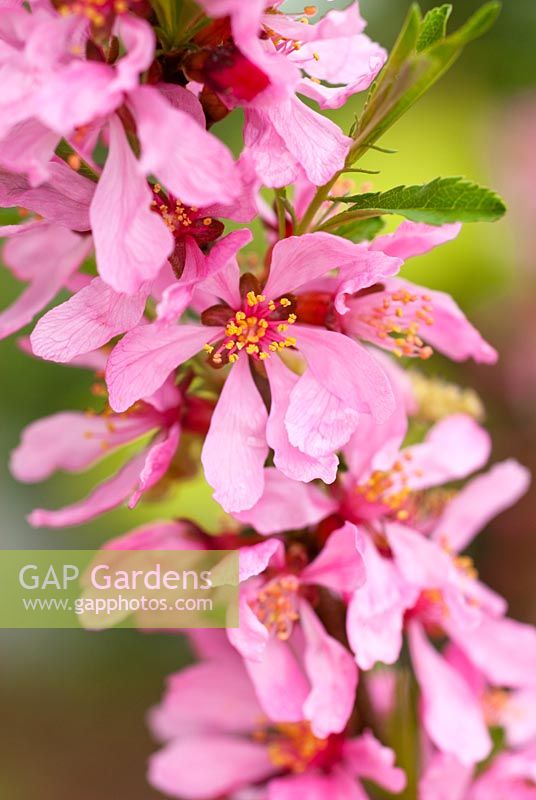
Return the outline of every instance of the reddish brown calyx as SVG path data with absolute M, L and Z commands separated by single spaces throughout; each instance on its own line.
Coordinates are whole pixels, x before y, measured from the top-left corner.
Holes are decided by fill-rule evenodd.
M 215 21 L 206 27 L 194 38 L 194 43 L 200 48 L 186 57 L 183 63 L 183 68 L 188 78 L 203 84 L 206 88 L 218 95 L 234 102 L 251 101 L 261 92 L 268 87 L 270 82 L 268 76 L 248 59 L 238 48 L 233 41 L 228 18 Z

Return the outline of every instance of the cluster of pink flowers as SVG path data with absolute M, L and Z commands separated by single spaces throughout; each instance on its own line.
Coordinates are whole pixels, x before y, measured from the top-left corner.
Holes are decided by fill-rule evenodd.
M 49 528 L 78 525 L 120 505 L 156 498 L 193 471 L 206 479 L 223 511 L 217 540 L 186 519 L 158 521 L 107 544 L 113 549 L 239 549 L 241 626 L 224 631 L 198 631 L 189 637 L 199 662 L 171 677 L 162 702 L 151 714 L 151 728 L 164 745 L 150 760 L 149 781 L 164 794 L 186 800 L 351 800 L 400 794 L 425 800 L 523 800 L 536 797 L 536 631 L 507 617 L 505 601 L 480 581 L 466 549 L 491 518 L 518 500 L 530 484 L 527 471 L 512 459 L 487 467 L 491 441 L 465 394 L 435 390 L 435 419 L 423 413 L 422 381 L 404 367 L 439 352 L 451 360 L 493 364 L 497 355 L 450 297 L 399 277 L 405 262 L 457 237 L 462 225 L 405 221 L 389 233 L 337 229 L 336 216 L 355 186 L 343 177 L 353 163 L 355 139 L 319 110 L 338 108 L 374 82 L 387 61 L 386 51 L 368 38 L 356 1 L 317 20 L 314 6 L 289 15 L 281 3 L 262 0 L 201 0 L 190 2 L 127 0 L 5 0 L 0 9 L 0 58 L 5 89 L 0 99 L 0 207 L 19 209 L 20 221 L 2 228 L 4 264 L 25 285 L 15 303 L 0 313 L 0 335 L 8 336 L 40 317 L 21 348 L 36 357 L 92 370 L 100 406 L 95 412 L 65 411 L 32 423 L 11 456 L 11 473 L 22 482 L 40 482 L 59 470 L 77 473 L 130 444 L 128 460 L 86 497 L 60 509 L 34 509 L 29 524 Z M 215 136 L 216 123 L 237 108 L 243 110 L 243 147 L 238 158 Z M 258 240 L 264 233 L 265 256 L 250 247 L 253 220 Z M 201 447 L 200 465 L 185 454 L 193 437 Z

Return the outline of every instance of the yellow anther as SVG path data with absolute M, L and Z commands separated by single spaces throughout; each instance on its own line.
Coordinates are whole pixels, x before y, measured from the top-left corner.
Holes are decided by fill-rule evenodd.
M 234 363 L 238 361 L 239 357 L 238 354 L 234 353 L 236 354 L 230 354 L 229 357 L 229 361 L 230 363 Z
M 281 298 L 279 302 L 282 307 L 287 307 L 291 305 L 291 301 L 288 298 L 284 297 L 282 298 Z
M 68 156 L 67 161 L 69 165 L 74 171 L 78 171 L 81 166 L 81 159 L 77 154 L 73 153 Z
M 296 314 L 293 314 L 293 313 L 288 316 L 287 321 L 289 324 L 293 324 L 296 322 L 297 318 Z
M 281 333 L 286 331 L 288 327 L 288 325 L 284 323 L 280 323 L 277 327 L 277 331 Z
M 207 217 L 203 219 L 203 224 L 206 226 L 210 226 L 212 223 L 212 219 L 211 217 Z
M 259 354 L 259 359 L 261 360 L 265 360 L 269 358 L 270 357 L 268 353 L 264 351 Z
M 211 353 L 213 352 L 214 348 L 213 346 L 209 344 L 205 344 L 203 347 L 204 351 L 210 354 Z

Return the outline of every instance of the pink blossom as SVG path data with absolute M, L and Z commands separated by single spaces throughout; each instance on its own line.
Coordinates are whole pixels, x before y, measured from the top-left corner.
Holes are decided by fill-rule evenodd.
M 359 779 L 370 780 L 395 793 L 403 789 L 405 782 L 404 773 L 394 766 L 394 754 L 367 732 L 356 738 L 337 733 L 324 738 L 315 736 L 307 722 L 280 723 L 265 719 L 240 661 L 229 654 L 216 660 L 209 660 L 188 668 L 170 678 L 163 702 L 151 713 L 153 731 L 167 744 L 149 762 L 149 780 L 153 786 L 171 796 L 192 800 L 208 800 L 221 794 L 238 799 L 250 783 L 263 786 L 263 796 L 275 800 L 298 797 L 325 798 L 327 793 L 342 800 L 358 800 L 364 796 Z
M 478 777 L 473 776 L 473 770 L 452 757 L 439 753 L 434 754 L 420 782 L 420 799 L 425 800 L 501 800 L 506 797 L 513 800 L 534 800 L 536 793 L 535 779 L 536 771 L 536 754 L 534 745 L 518 751 L 500 753 L 486 769 L 482 771 Z
M 31 483 L 45 480 L 58 470 L 77 472 L 90 468 L 110 453 L 151 433 L 150 442 L 129 459 L 119 471 L 100 484 L 84 499 L 58 510 L 35 509 L 29 516 L 30 524 L 36 527 L 61 527 L 81 524 L 127 501 L 132 509 L 143 495 L 163 479 L 177 451 L 183 426 L 188 427 L 188 404 L 177 387 L 168 382 L 159 392 L 141 402 L 128 414 L 107 414 L 95 415 L 76 412 L 61 412 L 37 421 L 28 426 L 23 433 L 21 443 L 12 453 L 10 466 L 12 474 L 20 481 Z M 210 407 L 204 411 L 207 420 L 210 415 Z
M 486 342 L 466 318 L 453 299 L 445 293 L 429 290 L 398 278 L 388 278 L 366 292 L 355 290 L 350 269 L 341 272 L 335 306 L 340 315 L 341 328 L 346 332 L 402 356 L 429 358 L 433 348 L 457 361 L 473 357 L 477 362 L 494 363 L 497 357 L 495 350 Z M 438 227 L 404 221 L 394 233 L 378 237 L 364 247 L 374 252 L 380 252 L 405 260 L 428 252 L 439 245 L 451 240 L 459 234 L 462 226 L 453 224 Z
M 143 394 L 157 389 L 177 365 L 192 357 L 204 346 L 212 365 L 233 364 L 222 391 L 204 447 L 202 459 L 208 482 L 214 487 L 216 498 L 227 511 L 239 512 L 250 508 L 260 499 L 264 486 L 264 465 L 269 445 L 276 449 L 276 463 L 284 464 L 283 471 L 307 478 L 334 476 L 333 453 L 347 441 L 358 424 L 359 414 L 372 414 L 377 420 L 387 419 L 395 408 L 392 393 L 384 373 L 369 353 L 347 337 L 331 331 L 299 324 L 291 300 L 282 293 L 290 292 L 335 266 L 353 262 L 358 274 L 360 250 L 349 241 L 321 233 L 281 241 L 274 247 L 270 275 L 261 293 L 251 290 L 241 297 L 238 268 L 231 263 L 203 284 L 204 296 L 212 294 L 212 304 L 207 298 L 201 325 L 156 324 L 141 326 L 127 334 L 114 350 L 106 367 L 111 406 L 117 411 L 125 410 Z M 282 376 L 276 355 L 296 346 L 309 367 L 301 378 Z M 372 283 L 377 275 L 397 269 L 398 261 L 383 255 L 378 259 L 364 259 L 360 267 L 363 286 Z M 250 360 L 254 368 L 264 366 L 275 401 L 269 416 L 250 372 Z M 286 334 L 289 326 L 293 327 L 293 337 Z M 272 422 L 277 414 L 277 428 Z
M 91 245 L 87 238 L 81 236 L 58 224 L 42 222 L 30 222 L 22 225 L 4 226 L 1 230 L 2 236 L 9 238 L 3 250 L 3 261 L 18 279 L 28 284 L 16 301 L 8 308 L 0 313 L 0 338 L 7 337 L 26 325 L 53 300 L 60 290 L 68 286 L 69 282 L 89 253 Z
M 16 137 L 19 149 L 36 142 L 35 125 L 41 126 L 47 146 L 30 176 L 34 184 L 49 177 L 47 164 L 60 137 L 72 138 L 76 146 L 75 130 L 83 126 L 98 125 L 93 140 L 98 139 L 98 130 L 108 123 L 110 148 L 103 172 L 91 204 L 90 215 L 99 267 L 102 275 L 116 291 L 136 292 L 143 281 L 153 279 L 173 250 L 173 239 L 163 220 L 152 212 L 152 195 L 145 178 L 149 174 L 155 175 L 173 195 L 192 205 L 208 205 L 215 202 L 231 202 L 240 193 L 240 177 L 228 150 L 191 115 L 193 99 L 186 90 L 175 87 L 164 88 L 164 93 L 152 86 L 139 86 L 140 75 L 153 63 L 155 41 L 151 27 L 143 20 L 128 14 L 116 17 L 115 29 L 127 52 L 114 65 L 81 58 L 72 54 L 83 51 L 76 37 L 82 37 L 89 22 L 74 17 L 63 18 L 40 10 L 33 13 L 20 9 L 4 11 L 26 42 L 23 53 L 9 41 L 4 56 L 17 75 L 13 77 L 15 97 L 9 107 L 7 136 Z M 141 147 L 140 160 L 134 156 L 117 112 L 124 104 L 128 105 Z M 60 49 L 56 53 L 53 47 L 43 55 L 42 39 L 46 36 Z M 33 127 L 31 135 L 26 135 L 17 128 L 21 124 Z M 8 168 L 17 172 L 17 160 L 11 157 Z M 180 138 L 181 148 L 174 147 L 173 143 Z
M 0 317 L 0 331 L 6 336 L 28 322 L 52 300 L 60 289 L 66 287 L 75 293 L 71 299 L 53 309 L 41 319 L 32 335 L 33 353 L 49 360 L 65 362 L 104 345 L 112 338 L 133 328 L 142 317 L 147 299 L 151 296 L 158 301 L 158 317 L 176 316 L 179 296 L 184 308 L 190 300 L 196 284 L 221 268 L 251 237 L 246 228 L 221 237 L 224 225 L 209 213 L 245 220 L 252 215 L 249 191 L 244 191 L 233 206 L 218 205 L 195 211 L 176 203 L 169 207 L 170 200 L 159 194 L 159 211 L 173 233 L 174 250 L 170 257 L 173 267 L 166 261 L 155 280 L 146 280 L 131 294 L 116 291 L 101 278 L 93 279 L 77 271 L 92 249 L 93 240 L 89 233 L 89 219 L 95 184 L 59 161 L 52 163 L 49 181 L 32 189 L 24 177 L 0 172 L 0 206 L 23 205 L 46 219 L 0 229 L 2 235 L 13 238 L 4 249 L 4 259 L 17 276 L 24 280 L 31 279 L 31 285 L 12 308 Z M 128 242 L 116 240 L 115 266 L 128 262 Z M 143 263 L 144 241 L 141 247 L 130 252 Z M 43 263 L 42 252 L 51 260 L 50 267 Z M 106 271 L 101 269 L 101 275 L 106 279 Z M 151 212 L 150 219 L 157 217 Z
M 357 680 L 357 668 L 349 652 L 325 631 L 306 598 L 304 591 L 307 585 L 314 584 L 347 595 L 365 580 L 362 560 L 357 547 L 357 533 L 354 525 L 348 524 L 331 534 L 326 546 L 308 566 L 301 562 L 306 552 L 290 551 L 286 559 L 282 542 L 272 539 L 240 550 L 240 579 L 242 583 L 240 598 L 240 628 L 228 630 L 229 639 L 241 654 L 262 706 L 271 719 L 290 722 L 307 719 L 314 734 L 321 737 L 342 731 L 351 713 Z
M 448 664 L 427 640 L 421 629 L 416 623 L 411 623 L 409 632 L 412 660 L 421 691 L 423 722 L 429 736 L 439 749 L 454 756 L 464 764 L 469 765 L 482 760 L 489 754 L 492 745 L 480 706 L 465 682 Z
M 247 150 L 252 157 L 259 176 L 267 186 L 283 186 L 305 174 L 314 185 L 324 184 L 343 168 L 352 139 L 343 135 L 335 124 L 310 109 L 296 97 L 296 91 L 314 98 L 322 108 L 340 106 L 351 95 L 368 87 L 385 62 L 386 52 L 363 34 L 365 26 L 356 3 L 344 11 L 331 11 L 318 23 L 305 25 L 297 18 L 274 9 L 265 14 L 265 3 L 251 2 L 246 9 L 238 2 L 221 3 L 217 0 L 204 0 L 203 6 L 212 16 L 230 15 L 233 46 L 237 48 L 236 63 L 245 56 L 242 67 L 244 72 L 259 71 L 258 89 L 250 94 L 236 89 L 239 68 L 217 80 L 212 74 L 207 77 L 209 87 L 219 93 L 223 102 L 231 105 L 241 101 L 246 107 L 244 136 Z M 220 48 L 229 50 L 229 45 L 223 44 Z

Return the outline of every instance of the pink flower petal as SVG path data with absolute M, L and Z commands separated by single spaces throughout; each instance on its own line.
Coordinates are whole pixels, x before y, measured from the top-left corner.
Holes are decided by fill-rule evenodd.
M 261 498 L 251 509 L 232 515 L 238 520 L 255 528 L 257 532 L 264 535 L 275 534 L 316 524 L 336 510 L 338 504 L 315 486 L 310 486 L 290 479 L 274 468 L 266 468 L 264 492 Z
M 22 231 L 8 242 L 4 250 L 4 257 L 6 261 L 17 274 L 31 281 L 29 285 L 9 308 L 0 313 L 0 338 L 6 337 L 30 322 L 36 314 L 43 310 L 65 284 L 70 276 L 81 264 L 89 251 L 89 241 L 61 226 L 44 223 Z
M 118 292 L 135 293 L 143 282 L 155 278 L 174 246 L 173 237 L 161 218 L 151 210 L 152 195 L 144 177 L 140 175 L 137 162 L 128 142 L 121 124 L 116 117 L 112 117 L 110 124 L 110 146 L 107 159 L 91 205 L 90 216 L 95 246 L 97 264 L 101 277 Z M 119 196 L 123 202 L 116 202 Z
M 132 106 L 142 149 L 140 168 L 146 174 L 154 174 L 177 197 L 185 203 L 202 207 L 217 202 L 231 202 L 240 192 L 240 176 L 231 154 L 225 145 L 201 127 L 193 117 L 169 104 L 156 89 L 148 86 L 140 86 L 128 96 Z
M 214 497 L 227 512 L 239 512 L 253 507 L 261 497 L 264 486 L 264 464 L 268 451 L 265 434 L 267 417 L 266 409 L 251 376 L 248 358 L 241 357 L 232 367 L 225 383 L 212 417 L 211 423 L 202 452 L 202 460 L 206 479 L 214 490 Z
M 433 324 L 422 328 L 421 333 L 423 338 L 435 349 L 455 361 L 462 361 L 472 358 L 478 363 L 495 364 L 498 357 L 494 348 L 486 342 L 476 328 L 472 325 L 452 298 L 446 293 L 426 289 L 426 293 L 430 298 L 430 304 L 432 308 Z M 389 288 L 397 288 L 406 289 L 411 292 L 417 291 L 421 288 L 400 279 L 390 279 Z
M 380 236 L 373 240 L 369 246 L 371 250 L 380 251 L 388 255 L 405 260 L 428 252 L 440 245 L 457 238 L 462 228 L 461 224 L 457 223 L 435 226 L 407 221 L 403 221 L 393 233 Z
M 77 127 L 85 126 L 96 120 L 102 120 L 112 113 L 123 103 L 123 93 L 118 85 L 114 89 L 115 73 L 113 67 L 103 62 L 79 60 L 72 60 L 62 68 L 48 75 L 39 95 L 39 117 L 44 126 L 56 132 L 56 137 L 61 136 L 71 137 Z
M 266 650 L 270 637 L 269 631 L 265 626 L 257 617 L 249 604 L 247 595 L 245 591 L 241 591 L 239 603 L 239 613 L 240 623 L 238 628 L 227 628 L 227 635 L 230 643 L 240 654 L 243 658 L 253 662 L 261 662 L 265 657 Z
M 387 55 L 383 49 L 362 33 L 365 26 L 357 5 L 352 4 L 347 9 L 330 11 L 317 24 L 310 26 L 299 50 L 290 56 L 315 82 L 307 79 L 300 84 L 299 90 L 319 102 L 321 108 L 338 108 L 353 94 L 367 89 L 385 62 Z M 276 21 L 275 26 L 279 32 L 279 26 Z
M 310 722 L 313 735 L 323 739 L 333 733 L 340 733 L 345 728 L 354 706 L 358 676 L 356 663 L 349 651 L 339 642 L 327 634 L 322 624 L 307 602 L 302 601 L 300 605 L 300 621 L 305 637 L 305 649 L 304 658 L 305 668 L 311 684 L 311 690 L 303 706 L 304 717 Z
M 122 58 L 117 61 L 115 68 L 115 77 L 111 87 L 115 90 L 130 91 L 138 87 L 140 75 L 150 67 L 154 58 L 156 41 L 153 29 L 147 21 L 131 14 L 117 15 L 116 24 L 117 32 L 125 45 L 126 53 Z
M 237 309 L 241 307 L 242 300 L 239 289 L 240 270 L 236 259 L 232 259 L 220 269 L 215 272 L 205 280 L 200 288 L 203 295 L 209 296 L 207 306 L 223 301 L 233 308 Z M 206 307 L 206 305 L 200 304 L 202 309 Z
M 158 83 L 157 88 L 160 93 L 172 107 L 188 114 L 202 127 L 205 127 L 206 121 L 202 105 L 198 98 L 194 93 L 183 87 L 174 84 L 162 83 Z
M 62 162 L 50 162 L 47 167 L 49 175 L 48 180 L 33 189 L 25 177 L 0 170 L 0 206 L 5 207 L 20 206 L 33 211 L 51 222 L 59 223 L 75 231 L 86 231 L 90 229 L 89 214 L 89 207 L 95 188 L 95 184 L 72 169 Z
M 318 186 L 328 182 L 338 170 L 343 168 L 352 140 L 343 134 L 335 123 L 311 109 L 292 94 L 270 100 L 265 92 L 251 104 L 255 111 L 246 113 L 245 143 L 255 162 L 259 176 L 267 186 L 281 186 L 287 184 L 290 172 L 294 181 L 301 167 L 312 183 Z M 262 129 L 274 129 L 270 139 L 259 138 Z M 262 152 L 267 144 L 271 147 L 268 151 Z M 250 127 L 252 123 L 257 125 L 256 131 Z
M 48 312 L 37 324 L 30 338 L 34 354 L 48 360 L 59 362 L 69 362 L 75 357 L 95 350 L 107 343 L 114 337 L 135 327 L 142 317 L 148 294 L 148 286 L 141 287 L 139 291 L 132 295 L 118 293 L 99 278 L 95 278 L 89 285 L 78 292 L 69 300 Z
M 379 786 L 389 791 L 397 794 L 405 788 L 406 782 L 406 777 L 402 769 L 395 767 L 395 753 L 391 749 L 384 746 L 378 741 L 370 731 L 365 731 L 360 737 L 349 740 L 344 746 L 344 759 L 347 765 L 357 777 L 372 781 Z
M 398 272 L 404 263 L 401 259 L 378 252 L 372 252 L 362 245 L 354 245 L 357 256 L 353 265 L 343 267 L 339 274 L 339 283 L 334 302 L 336 311 L 344 317 L 352 308 L 352 303 L 349 303 L 347 298 L 362 290 L 382 281 Z M 354 303 L 356 307 L 358 302 L 363 304 L 363 298 L 355 298 Z M 376 298 L 378 293 L 374 293 L 372 297 Z
M 343 401 L 348 408 L 372 414 L 377 422 L 384 422 L 395 411 L 395 402 L 390 383 L 380 365 L 369 352 L 344 335 L 334 332 L 296 324 L 293 331 L 298 343 L 298 347 L 305 357 L 314 378 L 328 391 Z
M 163 520 L 149 523 L 139 527 L 121 536 L 106 542 L 103 549 L 110 550 L 189 550 L 204 549 L 194 537 L 188 523 Z
M 142 468 L 145 460 L 145 454 L 141 453 L 130 461 L 116 474 L 102 483 L 84 499 L 76 503 L 57 510 L 36 509 L 29 515 L 28 520 L 32 527 L 41 527 L 58 528 L 79 525 L 92 519 L 116 507 L 125 501 L 135 489 Z
M 353 523 L 346 522 L 343 526 L 331 534 L 320 553 L 303 571 L 301 577 L 303 582 L 322 585 L 338 593 L 343 592 L 351 593 L 364 584 L 366 579 L 366 573 L 364 561 L 358 548 L 357 543 L 362 547 L 362 536 Z
M 472 766 L 464 765 L 454 757 L 446 753 L 436 752 L 424 771 L 419 786 L 419 794 L 420 800 L 467 800 L 473 770 Z
M 152 444 L 147 453 L 145 463 L 140 474 L 139 484 L 137 489 L 129 501 L 129 508 L 134 508 L 143 494 L 157 484 L 166 473 L 177 450 L 179 444 L 181 431 L 180 425 L 176 422 L 166 433 L 161 440 Z
M 387 664 L 393 664 L 398 659 L 402 643 L 403 618 L 405 611 L 415 603 L 419 592 L 402 581 L 392 561 L 381 556 L 367 535 L 364 539 L 362 553 L 365 564 L 367 580 L 354 594 L 348 608 L 347 619 L 347 632 L 349 641 L 359 666 L 368 671 L 377 661 Z
M 408 426 L 407 401 L 404 395 L 404 388 L 398 380 L 398 375 L 393 381 L 394 373 L 391 369 L 385 369 L 395 400 L 395 411 L 384 423 L 377 423 L 371 415 L 362 415 L 359 420 L 359 424 L 344 449 L 344 456 L 349 470 L 355 478 L 359 480 L 367 477 L 370 470 L 377 469 L 386 469 L 390 468 L 399 452 L 400 447 L 406 435 Z M 375 356 L 383 366 L 392 367 L 391 363 L 379 359 L 376 352 Z
M 356 409 L 348 406 L 347 402 L 325 387 L 312 372 L 309 368 L 295 384 L 290 393 L 287 409 L 284 418 L 284 423 L 290 444 L 304 453 L 311 461 L 303 464 L 303 459 L 298 457 L 297 467 L 302 471 L 293 474 L 297 476 L 315 477 L 316 470 L 327 462 L 330 468 L 328 474 L 332 479 L 334 467 L 339 463 L 334 461 L 334 453 L 347 443 L 358 424 L 359 415 Z M 286 456 L 285 468 L 295 467 L 294 450 L 278 449 L 278 466 L 282 460 L 282 456 Z M 303 473 L 304 466 L 308 466 L 308 473 Z M 312 473 L 310 463 L 314 469 Z
M 33 118 L 14 125 L 9 133 L 0 141 L 0 165 L 8 171 L 25 174 L 31 187 L 37 187 L 50 177 L 49 164 L 58 143 L 58 135 Z
M 369 285 L 385 275 L 397 271 L 401 261 L 372 254 L 350 241 L 328 233 L 317 232 L 300 236 L 292 236 L 277 242 L 273 250 L 269 277 L 263 292 L 270 298 L 278 298 L 286 292 L 293 292 L 308 283 L 327 274 L 335 268 L 349 267 L 358 276 L 361 282 L 359 288 Z
M 239 733 L 248 734 L 258 726 L 262 713 L 254 692 L 245 670 L 241 664 L 219 660 L 210 660 L 186 668 L 170 676 L 167 680 L 166 692 L 161 704 L 152 710 L 150 717 L 151 728 L 157 737 L 164 741 L 198 732 L 215 733 Z M 221 692 L 224 684 L 225 691 Z
M 428 433 L 423 443 L 406 448 L 404 452 L 408 459 L 408 485 L 414 490 L 427 488 L 463 478 L 482 467 L 489 458 L 491 447 L 490 436 L 477 422 L 467 415 L 459 413 L 449 416 L 434 425 Z
M 479 625 L 471 631 L 470 637 L 453 625 L 445 624 L 449 634 L 471 660 L 493 685 L 515 688 L 536 687 L 536 630 L 533 626 L 521 623 L 509 618 L 500 618 L 484 617 Z
M 286 147 L 285 141 L 271 124 L 269 117 L 262 109 L 246 108 L 245 113 L 244 138 L 246 148 L 245 152 L 253 164 L 257 174 L 264 184 L 269 187 L 276 187 L 290 184 L 297 180 L 304 171 Z
M 302 775 L 292 775 L 271 780 L 269 784 L 267 800 L 295 800 L 299 798 L 305 800 L 350 800 L 367 800 L 367 795 L 358 783 L 345 771 L 336 766 L 328 775 L 317 771 L 307 772 Z
M 385 532 L 397 566 L 403 576 L 407 581 L 421 589 L 439 588 L 456 583 L 457 572 L 452 559 L 445 550 L 433 541 L 403 525 L 395 523 L 388 523 L 385 527 Z
M 446 543 L 449 547 L 458 552 L 464 549 L 479 531 L 484 529 L 490 520 L 517 502 L 526 492 L 530 483 L 530 472 L 512 458 L 496 465 L 488 472 L 472 480 L 449 502 L 433 533 L 434 539 Z
M 156 426 L 158 422 L 156 416 L 131 416 L 131 418 L 94 416 L 75 412 L 62 412 L 33 422 L 23 430 L 20 445 L 11 453 L 10 467 L 12 474 L 20 481 L 31 483 L 42 481 L 58 470 L 77 472 L 85 469 L 94 464 L 113 450 L 128 442 L 133 441 Z
M 180 798 L 184 800 L 212 800 L 216 797 L 232 794 L 241 787 L 267 778 L 275 771 L 264 746 L 245 740 L 223 735 L 205 734 L 176 740 L 150 758 L 148 778 L 151 785 L 168 796 Z
M 264 711 L 271 720 L 285 722 L 297 722 L 303 720 L 303 706 L 309 694 L 309 687 L 308 682 L 288 643 L 272 637 L 266 644 L 262 659 L 253 661 L 248 658 L 244 663 L 255 688 L 257 697 Z
M 239 551 L 239 581 L 243 582 L 254 576 L 261 574 L 273 560 L 280 566 L 284 561 L 284 547 L 282 542 L 277 539 L 271 539 L 252 546 L 241 547 Z
M 160 388 L 174 368 L 194 355 L 213 334 L 213 329 L 195 325 L 172 326 L 155 323 L 133 329 L 119 342 L 108 359 L 106 375 L 112 409 L 119 411 L 124 411 L 140 398 L 148 396 Z
M 271 406 L 266 430 L 267 442 L 274 451 L 274 464 L 283 475 L 295 481 L 310 481 L 318 478 L 329 484 L 335 480 L 339 460 L 328 445 L 328 455 L 317 457 L 305 454 L 291 443 L 285 421 L 288 411 L 291 394 L 299 378 L 276 357 L 265 362 L 271 393 Z M 292 485 L 280 480 L 277 486 L 282 490 Z M 305 499 L 309 496 L 306 490 L 301 490 L 294 484 L 296 491 L 300 491 Z M 300 503 L 292 503 L 291 505 L 299 515 Z M 296 414 L 296 425 L 301 428 L 300 419 Z M 350 414 L 350 422 L 353 422 L 354 415 Z M 273 504 L 273 495 L 268 504 Z M 290 415 L 288 420 L 295 420 Z M 314 390 L 317 397 L 317 386 Z M 298 440 L 304 442 L 306 438 Z
M 492 745 L 484 719 L 482 709 L 479 702 L 463 679 L 430 644 L 418 624 L 412 623 L 409 628 L 409 638 L 412 660 L 422 696 L 423 723 L 428 734 L 436 746 L 442 751 L 455 757 L 464 765 L 475 764 L 488 756 Z

